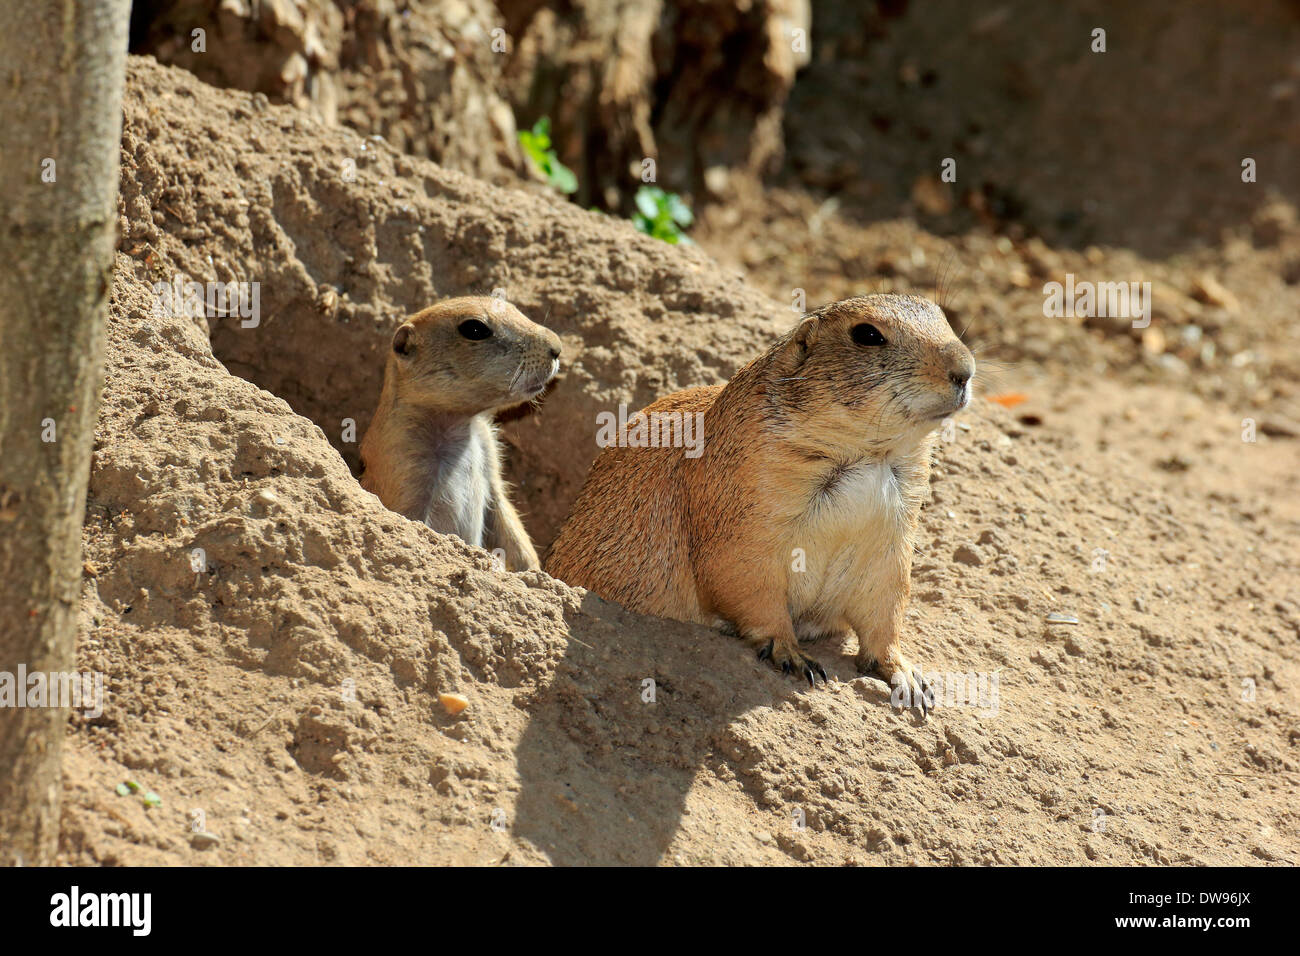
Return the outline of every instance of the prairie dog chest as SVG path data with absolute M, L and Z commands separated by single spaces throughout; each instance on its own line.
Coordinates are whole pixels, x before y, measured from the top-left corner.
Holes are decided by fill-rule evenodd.
M 798 610 L 818 605 L 834 605 L 862 591 L 867 582 L 898 561 L 903 549 L 910 548 L 908 503 L 895 470 L 884 462 L 867 462 L 835 470 L 810 492 L 805 509 L 790 523 L 789 542 L 792 555 L 788 589 L 791 607 Z
M 430 493 L 424 518 L 425 523 L 437 531 L 456 534 L 469 544 L 482 546 L 486 511 L 491 505 L 491 491 L 495 449 L 490 429 L 477 427 L 472 423 L 462 432 L 447 435 L 434 451 L 430 464 L 431 473 Z

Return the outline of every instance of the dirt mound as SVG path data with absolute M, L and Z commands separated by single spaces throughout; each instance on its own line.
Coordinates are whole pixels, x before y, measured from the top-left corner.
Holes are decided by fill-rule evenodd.
M 131 50 L 189 70 L 209 84 L 265 94 L 273 102 L 296 105 L 329 126 L 341 122 L 366 135 L 382 135 L 400 151 L 429 158 L 480 177 L 512 179 L 525 172 L 516 138 L 514 115 L 501 92 L 504 57 L 493 46 L 492 30 L 500 18 L 490 0 L 398 4 L 388 0 L 359 3 L 329 0 L 144 0 L 133 5 Z
M 530 531 L 544 545 L 552 536 L 592 457 L 595 415 L 620 401 L 647 403 L 661 392 L 704 381 L 721 381 L 783 325 L 761 296 L 709 271 L 706 256 L 650 241 L 628 243 L 628 224 L 585 212 L 562 200 L 485 189 L 477 181 L 405 158 L 381 142 L 325 129 L 294 111 L 267 108 L 248 98 L 214 100 L 215 113 L 195 112 L 195 100 L 205 89 L 138 62 L 128 100 L 140 121 L 124 134 L 123 247 L 145 264 L 146 279 L 171 283 L 178 272 L 196 280 L 260 282 L 262 320 L 254 329 L 235 321 L 214 323 L 213 352 L 232 370 L 278 395 L 320 426 L 352 466 L 377 399 L 390 335 L 405 316 L 438 297 L 501 291 L 527 314 L 556 330 L 566 342 L 562 384 L 549 398 L 543 415 L 511 425 L 512 478 L 522 490 Z M 208 139 L 220 128 L 246 128 L 256 151 Z M 355 183 L 344 180 L 344 163 L 355 163 Z M 206 143 L 201 155 L 192 155 L 195 137 Z
M 1179 498 L 1143 479 L 1126 459 L 1098 460 L 1090 437 L 1037 433 L 986 402 L 943 442 L 921 540 L 905 646 L 930 671 L 985 679 L 979 706 L 941 706 L 927 722 L 891 709 L 884 684 L 856 676 L 838 647 L 818 648 L 833 682 L 812 693 L 759 664 L 738 642 L 709 630 L 633 615 L 543 575 L 494 573 L 487 554 L 390 513 L 355 483 L 347 463 L 376 398 L 383 345 L 400 317 L 436 297 L 498 288 L 565 338 L 565 378 L 538 413 L 509 426 L 510 451 L 533 533 L 547 541 L 595 451 L 595 412 L 683 386 L 720 381 L 795 319 L 787 303 L 765 299 L 701 253 L 652 242 L 625 224 L 552 200 L 494 188 L 238 93 L 209 89 L 184 72 L 136 59 L 131 63 L 123 140 L 122 237 L 110 319 L 110 351 L 86 517 L 80 668 L 104 672 L 110 696 L 103 716 L 74 718 L 68 745 L 62 855 L 68 863 L 859 863 L 1298 862 L 1296 641 L 1300 626 L 1294 530 L 1249 496 Z M 176 276 L 261 283 L 260 323 L 155 316 L 156 288 Z M 113 789 L 130 778 L 163 798 L 152 810 Z M 1227 446 L 1235 422 L 1206 418 L 1198 426 Z M 470 699 L 468 710 L 449 717 L 437 696 L 454 690 Z M 1278 444 L 1267 436 L 1236 453 L 1267 455 Z M 338 175 L 344 158 L 358 160 L 355 182 Z

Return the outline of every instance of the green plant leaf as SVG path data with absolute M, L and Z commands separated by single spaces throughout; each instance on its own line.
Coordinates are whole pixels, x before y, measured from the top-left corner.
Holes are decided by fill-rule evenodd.
M 668 198 L 668 208 L 673 221 L 683 228 L 690 226 L 693 221 L 693 215 L 691 211 L 684 201 L 676 194 L 671 194 Z
M 520 130 L 517 134 L 518 141 L 529 160 L 546 179 L 550 186 L 565 194 L 571 194 L 577 191 L 578 185 L 576 174 L 560 161 L 553 148 L 550 136 L 550 119 L 544 116 L 538 119 L 531 130 Z
M 556 160 L 550 174 L 551 183 L 564 194 L 571 194 L 577 191 L 578 185 L 576 175 L 566 166 Z
M 692 244 L 681 230 L 693 222 L 693 215 L 688 205 L 676 193 L 667 193 L 661 187 L 642 185 L 633 198 L 637 211 L 632 218 L 635 225 L 639 230 L 671 244 Z
M 640 213 L 648 219 L 654 219 L 658 213 L 659 199 L 663 192 L 655 187 L 641 186 L 635 196 L 635 204 Z

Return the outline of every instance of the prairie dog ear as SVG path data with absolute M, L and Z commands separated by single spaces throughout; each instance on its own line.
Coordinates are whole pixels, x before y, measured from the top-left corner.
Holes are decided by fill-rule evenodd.
M 792 342 L 797 346 L 799 358 L 803 358 L 815 342 L 820 329 L 820 320 L 815 316 L 805 317 L 795 331 Z
M 397 329 L 392 340 L 392 349 L 394 353 L 400 356 L 405 356 L 409 355 L 413 348 L 412 340 L 414 333 L 414 328 L 410 323 L 405 323 Z

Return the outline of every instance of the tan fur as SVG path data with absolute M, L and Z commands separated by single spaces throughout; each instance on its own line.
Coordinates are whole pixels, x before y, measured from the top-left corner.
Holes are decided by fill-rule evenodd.
M 489 550 L 503 549 L 509 570 L 537 569 L 540 563 L 502 479 L 494 411 L 537 398 L 557 372 L 561 341 L 553 332 L 528 320 L 511 304 L 489 297 L 467 297 L 443 301 L 410 317 L 394 334 L 378 408 L 362 443 L 363 486 L 394 511 Z M 490 337 L 473 342 L 458 331 L 466 320 L 476 320 L 491 329 Z
M 660 399 L 644 411 L 703 411 L 703 455 L 691 460 L 677 448 L 608 448 L 598 457 L 547 560 L 547 572 L 636 610 L 687 621 L 728 623 L 778 665 L 812 678 L 823 669 L 796 646 L 800 639 L 857 632 L 859 665 L 893 681 L 898 674 L 918 691 L 911 667 L 899 650 L 899 632 L 910 589 L 910 569 L 920 507 L 928 494 L 933 432 L 944 418 L 969 402 L 969 388 L 953 379 L 973 376 L 974 362 L 936 305 L 918 297 L 877 295 L 846 300 L 821 308 L 722 386 L 686 390 Z M 850 337 L 853 326 L 867 322 L 888 340 L 885 346 L 859 345 Z M 802 550 L 807 570 L 795 571 L 796 548 Z

